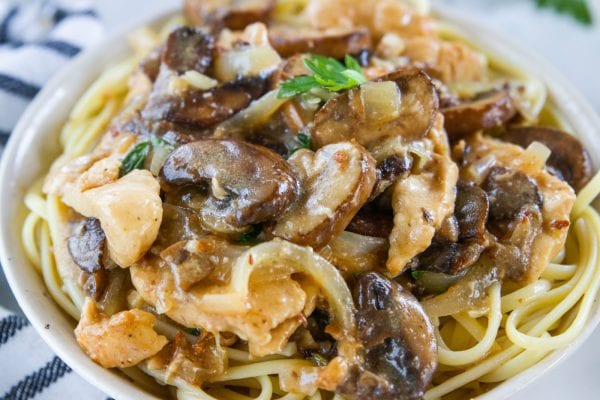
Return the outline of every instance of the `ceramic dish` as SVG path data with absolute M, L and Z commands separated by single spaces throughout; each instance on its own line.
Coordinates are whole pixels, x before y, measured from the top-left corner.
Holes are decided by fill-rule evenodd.
M 18 302 L 36 330 L 54 351 L 79 375 L 111 396 L 121 400 L 135 400 L 157 399 L 132 383 L 121 374 L 107 370 L 94 363 L 82 352 L 73 335 L 74 322 L 51 299 L 39 274 L 30 265 L 21 244 L 20 233 L 25 211 L 23 200 L 26 190 L 48 167 L 59 152 L 58 136 L 60 129 L 78 98 L 94 79 L 110 64 L 125 57 L 129 51 L 126 38 L 127 31 L 110 38 L 100 45 L 81 54 L 46 85 L 21 118 L 4 153 L 0 170 L 0 257 L 6 276 Z M 548 88 L 551 101 L 561 114 L 571 130 L 577 133 L 592 156 L 595 168 L 599 165 L 600 143 L 595 136 L 600 120 L 581 94 L 577 93 L 547 62 L 533 55 L 530 50 L 524 49 L 474 23 L 446 11 L 436 12 L 438 16 L 458 27 L 477 46 L 526 71 L 534 71 Z M 589 336 L 600 321 L 600 313 L 597 304 L 581 335 L 568 346 L 552 353 L 533 367 L 505 382 L 481 397 L 486 400 L 507 398 L 568 358 Z M 146 21 L 145 25 L 158 24 L 168 16 Z

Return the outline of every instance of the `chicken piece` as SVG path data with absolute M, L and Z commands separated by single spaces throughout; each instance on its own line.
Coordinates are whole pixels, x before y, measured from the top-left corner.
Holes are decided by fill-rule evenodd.
M 308 24 L 317 29 L 346 28 L 364 27 L 369 29 L 376 40 L 386 33 L 392 32 L 404 37 L 423 36 L 430 36 L 434 34 L 434 23 L 432 19 L 419 14 L 408 6 L 397 0 L 376 0 L 372 1 L 340 0 L 311 0 L 306 7 L 304 16 Z
M 404 40 L 405 49 L 403 54 L 414 62 L 423 63 L 429 74 L 445 83 L 459 82 L 464 81 L 479 81 L 483 79 L 487 68 L 484 57 L 463 43 L 443 41 L 435 38 L 425 37 L 417 37 Z
M 268 230 L 272 235 L 303 245 L 321 248 L 344 230 L 361 207 L 365 204 L 371 193 L 376 180 L 375 162 L 368 152 L 361 146 L 352 142 L 341 142 L 327 145 L 315 152 L 307 149 L 300 150 L 293 154 L 288 161 L 301 183 L 301 192 L 296 202 L 285 211 Z
M 294 332 L 285 328 L 285 324 L 301 315 L 307 303 L 307 295 L 299 283 L 286 274 L 282 274 L 272 270 L 254 273 L 250 280 L 247 306 L 245 312 L 225 313 L 218 310 L 207 312 L 200 305 L 202 299 L 205 295 L 224 293 L 228 288 L 223 285 L 196 285 L 185 291 L 178 286 L 173 273 L 163 260 L 147 256 L 139 263 L 131 267 L 132 282 L 145 301 L 155 306 L 159 312 L 164 313 L 177 322 L 187 327 L 199 327 L 213 333 L 226 331 L 234 333 L 244 340 L 248 340 L 250 349 L 254 356 L 264 356 L 266 351 L 274 351 L 278 346 L 269 345 L 276 339 L 285 341 Z M 228 264 L 233 263 L 235 259 L 221 259 L 222 263 Z
M 525 150 L 521 147 L 477 134 L 470 138 L 466 144 L 467 150 L 463 155 L 464 168 L 461 168 L 461 178 L 472 180 L 482 185 L 493 170 L 502 167 L 509 171 L 514 171 L 525 175 L 528 180 L 537 187 L 536 191 L 541 198 L 541 204 L 536 206 L 541 208 L 541 221 L 535 225 L 530 216 L 517 213 L 518 221 L 504 229 L 506 231 L 497 238 L 496 247 L 505 246 L 512 246 L 516 243 L 528 243 L 528 249 L 520 248 L 520 252 L 527 251 L 528 264 L 524 271 L 511 271 L 512 265 L 506 265 L 506 274 L 519 284 L 524 285 L 536 281 L 550 260 L 557 255 L 564 246 L 570 223 L 569 216 L 575 201 L 575 193 L 569 184 L 550 174 L 529 150 Z M 527 230 L 528 225 L 532 230 L 534 226 L 539 226 L 539 232 L 528 239 Z M 500 212 L 496 211 L 491 216 Z M 496 256 L 502 257 L 501 253 Z
M 158 182 L 148 170 L 134 170 L 125 176 L 113 182 L 89 189 L 89 173 L 82 174 L 77 181 L 66 188 L 62 201 L 84 216 L 98 218 L 106 236 L 110 257 L 115 263 L 124 268 L 129 266 L 141 258 L 156 239 L 162 218 L 162 201 L 159 196 L 160 188 Z M 93 166 L 88 172 L 94 172 Z
M 437 229 L 439 229 L 446 218 L 453 213 L 456 194 L 455 189 L 458 178 L 458 169 L 455 163 L 450 159 L 449 148 L 443 126 L 443 118 L 439 114 L 433 127 L 423 142 L 426 148 L 428 158 L 425 162 L 420 172 L 413 173 L 405 179 L 397 181 L 393 186 L 392 199 L 392 205 L 394 212 L 394 227 L 390 236 L 390 247 L 387 267 L 390 273 L 395 276 L 402 272 L 409 261 L 429 247 Z
M 225 351 L 216 341 L 214 336 L 210 334 L 204 333 L 195 344 L 190 344 L 182 333 L 178 332 L 173 341 L 163 348 L 158 354 L 147 361 L 148 368 L 152 370 L 165 370 L 168 377 L 176 377 L 185 381 L 193 385 L 199 386 L 212 377 L 220 375 L 226 370 L 227 364 L 227 356 Z
M 136 309 L 121 312 L 109 317 L 101 313 L 91 299 L 87 298 L 83 308 L 81 318 L 75 330 L 75 335 L 78 342 L 87 355 L 93 360 L 105 368 L 124 368 L 133 366 L 157 353 L 167 344 L 168 340 L 154 331 L 155 316 L 147 312 Z

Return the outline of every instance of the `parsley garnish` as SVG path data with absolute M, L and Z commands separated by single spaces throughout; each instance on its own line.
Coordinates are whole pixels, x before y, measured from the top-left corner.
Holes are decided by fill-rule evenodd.
M 314 74 L 311 76 L 302 76 L 293 78 L 283 83 L 278 93 L 278 98 L 287 98 L 292 97 L 309 92 L 314 89 L 324 88 L 331 92 L 336 92 L 355 87 L 367 81 L 357 60 L 348 55 L 345 56 L 344 65 L 334 58 L 327 57 L 313 54 L 304 59 L 304 65 Z
M 200 336 L 201 332 L 202 331 L 198 328 L 184 328 L 184 331 L 189 334 L 195 336 Z
M 151 149 L 159 147 L 163 147 L 167 148 L 171 151 L 174 150 L 174 146 L 163 139 L 156 136 L 152 136 L 149 141 L 141 142 L 135 145 L 131 151 L 124 157 L 120 169 L 120 175 L 121 177 L 136 169 L 143 169 L 147 157 Z
M 566 14 L 574 18 L 581 23 L 585 25 L 591 25 L 593 22 L 591 12 L 586 0 L 535 0 L 538 7 L 552 8 L 559 13 Z
M 320 354 L 316 353 L 312 353 L 310 357 L 311 360 L 315 365 L 319 367 L 323 367 L 327 366 L 328 362 L 328 361 L 325 357 Z
M 125 157 L 122 162 L 120 169 L 120 176 L 123 176 L 136 169 L 142 169 L 144 165 L 145 160 L 149 153 L 152 146 L 152 144 L 150 141 L 147 141 L 136 144 L 133 148 Z
M 311 137 L 309 133 L 305 132 L 300 132 L 296 137 L 296 142 L 292 148 L 290 149 L 288 154 L 288 158 L 297 151 L 301 149 L 310 149 L 312 144 Z
M 423 276 L 424 272 L 424 271 L 415 270 L 411 272 L 411 275 L 413 279 L 418 280 Z
M 261 232 L 262 228 L 260 225 L 251 225 L 250 230 L 244 233 L 239 237 L 238 241 L 240 244 L 249 245 L 255 245 L 261 242 L 258 238 Z

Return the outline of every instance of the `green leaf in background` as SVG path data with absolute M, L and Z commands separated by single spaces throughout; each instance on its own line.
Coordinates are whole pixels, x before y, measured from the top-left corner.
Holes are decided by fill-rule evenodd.
M 587 0 L 536 0 L 537 7 L 551 8 L 560 13 L 569 15 L 584 25 L 593 25 L 593 19 Z

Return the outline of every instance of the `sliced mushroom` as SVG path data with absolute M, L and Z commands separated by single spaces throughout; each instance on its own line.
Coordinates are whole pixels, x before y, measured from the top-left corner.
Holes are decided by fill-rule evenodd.
M 371 195 L 371 200 L 375 198 L 384 192 L 398 179 L 403 179 L 409 175 L 413 165 L 413 159 L 411 155 L 407 153 L 403 154 L 395 154 L 387 157 L 377 164 L 377 182 Z
M 437 347 L 433 326 L 417 299 L 397 283 L 390 280 L 375 272 L 371 272 L 361 276 L 355 289 L 355 298 L 357 309 L 358 336 L 364 348 L 363 363 L 352 367 L 345 381 L 336 390 L 351 399 L 374 400 L 415 400 L 420 399 L 431 382 L 437 366 Z
M 176 29 L 168 36 L 165 49 L 162 58 L 163 63 L 167 65 L 170 69 L 180 74 L 193 70 L 203 74 L 210 66 L 213 59 L 213 52 L 215 45 L 215 41 L 213 36 L 199 29 L 184 26 Z
M 193 24 L 197 26 L 202 26 L 209 25 L 218 29 L 224 27 L 235 30 L 240 30 L 244 28 L 248 25 L 255 22 L 265 22 L 268 18 L 275 5 L 275 0 L 185 0 L 184 7 L 184 13 L 187 19 Z
M 516 171 L 503 167 L 494 167 L 490 171 L 482 186 L 489 198 L 490 206 L 490 210 L 489 215 L 491 223 L 507 223 L 517 218 L 522 211 L 527 210 L 540 210 L 542 206 L 542 200 L 536 182 L 520 171 Z
M 444 126 L 451 140 L 455 140 L 480 130 L 491 128 L 502 125 L 507 122 L 516 115 L 517 111 L 509 92 L 505 90 L 494 90 L 476 97 L 471 101 L 454 106 L 448 107 L 441 110 L 445 118 Z
M 172 191 L 178 187 L 193 186 L 199 187 L 209 193 L 200 203 L 198 209 L 202 221 L 209 229 L 219 232 L 224 229 L 247 226 L 274 219 L 286 209 L 296 199 L 298 183 L 286 162 L 277 154 L 263 147 L 235 140 L 217 140 L 207 139 L 183 145 L 174 151 L 167 159 L 160 173 L 164 191 Z
M 377 80 L 376 82 L 395 82 L 400 93 L 398 97 L 390 100 L 395 102 L 399 99 L 399 108 L 393 108 L 391 116 L 387 111 L 378 116 L 378 108 L 384 106 L 389 108 L 389 100 L 382 101 L 376 90 L 365 97 L 364 86 L 347 91 L 329 100 L 316 114 L 312 134 L 314 144 L 317 148 L 333 143 L 354 139 L 363 146 L 367 146 L 381 139 L 392 136 L 401 136 L 409 140 L 421 139 L 432 128 L 438 107 L 438 100 L 436 91 L 430 78 L 423 72 L 417 69 L 407 68 L 392 73 Z
M 393 228 L 393 214 L 383 212 L 367 205 L 367 207 L 363 207 L 354 217 L 346 228 L 346 230 L 355 233 L 366 236 L 384 238 L 388 238 Z
M 460 181 L 457 185 L 457 194 L 453 218 L 447 218 L 433 240 L 431 246 L 425 251 L 411 261 L 410 267 L 414 270 L 426 271 L 454 275 L 461 274 L 477 261 L 488 244 L 484 234 L 488 217 L 489 204 L 486 192 L 471 182 Z M 454 230 L 458 227 L 458 232 L 446 232 Z M 446 225 L 452 225 L 448 228 L 444 229 Z
M 490 202 L 490 220 L 488 224 L 488 229 L 499 238 L 492 250 L 492 256 L 506 273 L 508 278 L 518 281 L 527 275 L 527 270 L 530 264 L 534 240 L 541 230 L 542 220 L 542 199 L 536 182 L 521 172 L 502 167 L 493 167 L 482 186 L 488 194 Z
M 83 270 L 91 274 L 101 270 L 103 266 L 102 261 L 105 251 L 106 241 L 106 237 L 98 219 L 94 218 L 87 218 L 85 223 L 79 226 L 73 235 L 69 238 L 67 243 L 69 252 L 77 265 Z
M 140 68 L 142 72 L 150 81 L 150 82 L 154 82 L 159 74 L 161 62 L 164 50 L 163 45 L 154 49 L 148 54 L 144 58 L 140 63 Z
M 142 113 L 143 118 L 158 122 L 163 120 L 199 129 L 204 129 L 223 121 L 248 106 L 252 100 L 261 96 L 268 90 L 268 83 L 266 79 L 261 77 L 250 77 L 228 82 L 207 90 L 199 90 L 188 88 L 180 93 L 163 92 L 155 89 Z
M 375 180 L 375 161 L 363 147 L 351 142 L 343 142 L 325 146 L 315 153 L 307 149 L 299 150 L 291 156 L 288 162 L 300 178 L 302 191 L 298 200 L 294 205 L 278 218 L 276 223 L 269 229 L 271 234 L 302 245 L 307 245 L 319 248 L 325 245 L 335 236 L 342 232 L 360 208 L 364 205 L 372 191 Z
M 488 216 L 490 206 L 489 205 L 488 196 L 485 191 L 478 187 L 475 183 L 468 181 L 459 181 L 457 185 L 457 195 L 455 205 L 455 214 L 459 227 L 459 240 L 471 240 L 469 239 L 483 240 L 485 233 L 485 228 Z
M 309 29 L 301 29 L 278 26 L 274 26 L 269 29 L 269 39 L 273 47 L 284 57 L 292 56 L 296 54 L 311 53 L 318 54 L 339 59 L 348 54 L 356 54 L 361 52 L 362 50 L 371 48 L 371 39 L 368 29 L 335 29 L 324 31 Z
M 589 181 L 593 174 L 591 162 L 589 154 L 585 149 L 580 141 L 574 136 L 560 130 L 554 128 L 536 127 L 521 127 L 515 126 L 509 128 L 501 137 L 501 139 L 517 144 L 525 148 L 535 141 L 540 142 L 550 149 L 552 152 L 547 162 L 550 172 L 554 175 L 570 184 L 575 190 L 579 190 L 585 186 Z

